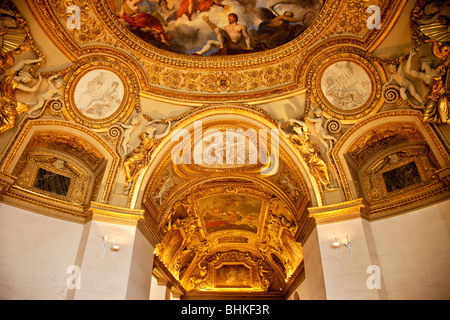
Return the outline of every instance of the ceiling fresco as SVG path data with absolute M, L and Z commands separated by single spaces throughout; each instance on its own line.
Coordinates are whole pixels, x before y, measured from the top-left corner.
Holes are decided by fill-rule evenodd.
M 226 195 L 215 195 L 198 200 L 199 207 L 199 211 L 203 218 L 204 223 L 207 233 L 228 228 L 247 230 L 256 233 L 259 225 L 259 219 L 263 200 L 243 195 Z
M 108 0 L 109 6 L 123 26 L 140 38 L 161 49 L 177 53 L 197 55 L 225 55 L 242 54 L 268 50 L 284 44 L 297 37 L 315 20 L 324 2 L 317 0 L 302 1 L 298 0 L 281 1 L 275 0 L 164 0 L 157 1 L 141 0 Z

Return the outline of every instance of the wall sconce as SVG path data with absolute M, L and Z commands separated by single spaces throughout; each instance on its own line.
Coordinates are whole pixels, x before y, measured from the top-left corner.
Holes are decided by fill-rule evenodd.
M 106 246 L 108 242 L 108 236 L 106 233 L 103 237 L 103 244 L 102 248 L 101 257 L 103 258 L 105 254 Z
M 334 242 L 332 243 L 332 247 L 336 249 L 337 254 L 337 258 L 340 259 L 341 257 L 340 252 L 340 248 L 339 250 L 341 243 L 338 241 L 336 233 L 335 235 L 334 233 Z M 346 242 L 342 244 L 344 244 L 348 249 L 350 258 L 352 256 L 351 243 L 350 243 L 348 234 L 347 232 L 345 233 L 346 237 Z
M 113 251 L 112 259 L 116 257 L 116 253 L 120 250 L 120 246 L 118 245 L 119 235 L 117 235 L 116 238 L 115 244 L 111 246 L 111 251 Z M 109 235 L 105 234 L 102 239 L 103 239 L 103 243 L 101 255 L 102 259 L 105 256 L 106 248 L 108 241 L 108 236 Z
M 352 256 L 351 245 L 351 244 L 349 240 L 348 234 L 346 231 L 346 238 L 347 242 L 345 243 L 344 243 L 347 248 L 348 248 L 350 258 Z
M 340 244 L 337 238 L 337 236 L 335 233 L 334 238 L 334 242 L 332 243 L 332 247 L 336 249 L 337 253 L 337 257 L 339 260 L 340 256 L 340 248 L 339 250 Z
M 120 246 L 118 244 L 119 235 L 116 236 L 116 241 L 114 245 L 113 245 L 111 249 L 113 252 L 113 258 L 117 257 L 116 256 L 116 253 L 120 250 Z

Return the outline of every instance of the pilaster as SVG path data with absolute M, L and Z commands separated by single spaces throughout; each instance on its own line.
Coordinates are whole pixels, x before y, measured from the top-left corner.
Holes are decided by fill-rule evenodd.
M 383 281 L 378 254 L 367 213 L 368 209 L 367 204 L 361 199 L 318 208 L 310 208 L 310 217 L 315 219 L 317 226 L 317 232 L 327 299 L 371 300 L 388 299 Z

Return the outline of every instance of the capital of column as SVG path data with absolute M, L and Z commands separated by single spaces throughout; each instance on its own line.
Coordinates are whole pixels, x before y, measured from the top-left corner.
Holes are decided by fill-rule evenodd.
M 359 218 L 369 219 L 369 208 L 368 204 L 363 198 L 354 200 L 340 203 L 336 204 L 323 206 L 319 207 L 308 208 L 309 213 L 309 217 L 314 219 L 317 224 L 322 224 L 331 223 L 348 220 Z

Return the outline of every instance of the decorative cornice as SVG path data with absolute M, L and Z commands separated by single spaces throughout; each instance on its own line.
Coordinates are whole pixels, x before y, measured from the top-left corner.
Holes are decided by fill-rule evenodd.
M 106 1 L 80 0 L 75 2 L 82 10 L 83 27 L 81 31 L 68 30 L 65 25 L 66 18 L 65 5 L 53 0 L 27 0 L 29 7 L 44 30 L 66 56 L 75 62 L 89 55 L 106 52 L 115 52 L 138 67 L 135 72 L 147 74 L 141 81 L 141 94 L 148 95 L 157 100 L 165 99 L 174 102 L 190 100 L 193 104 L 205 101 L 263 101 L 297 94 L 305 89 L 305 80 L 298 76 L 303 66 L 308 64 L 308 60 L 320 53 L 317 47 L 327 48 L 333 45 L 343 48 L 370 48 L 370 53 L 382 41 L 393 27 L 405 5 L 406 0 L 382 2 L 383 19 L 382 30 L 369 30 L 365 28 L 368 15 L 365 12 L 367 1 L 348 0 L 326 1 L 315 20 L 303 33 L 293 40 L 276 48 L 265 51 L 240 55 L 198 57 L 166 51 L 153 46 L 133 34 L 120 24 Z M 348 19 L 348 14 L 356 14 L 355 19 Z M 356 13 L 347 8 L 358 9 Z M 359 31 L 355 33 L 355 24 Z M 347 21 L 343 26 L 341 21 Z M 379 4 L 377 1 L 370 4 Z
M 436 171 L 436 174 L 439 180 L 447 187 L 449 187 L 450 185 L 450 166 L 447 167 Z
M 354 200 L 337 204 L 323 206 L 321 207 L 309 208 L 310 217 L 315 219 L 317 224 L 322 224 L 331 223 L 349 220 L 353 219 L 360 218 L 368 219 L 368 204 L 362 198 Z
M 144 210 L 132 209 L 114 206 L 102 204 L 101 203 L 91 202 L 85 209 L 82 215 L 86 218 L 86 222 L 93 220 L 116 224 L 125 225 L 129 225 L 136 226 L 140 220 L 144 218 Z

